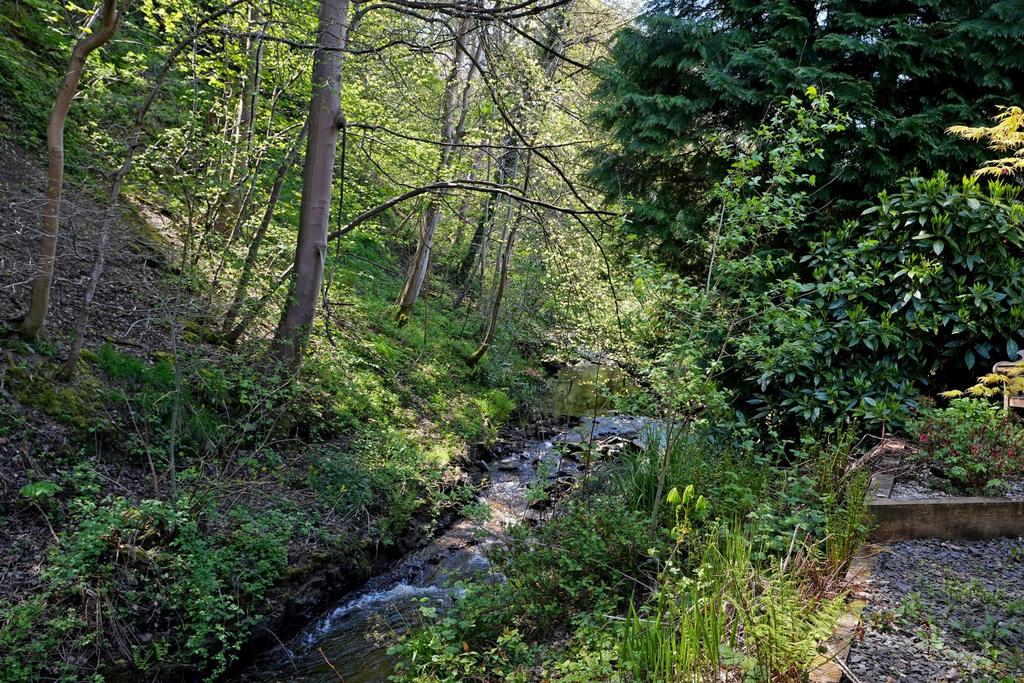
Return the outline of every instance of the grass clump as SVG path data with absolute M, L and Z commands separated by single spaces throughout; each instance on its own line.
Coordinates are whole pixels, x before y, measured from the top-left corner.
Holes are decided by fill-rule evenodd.
M 819 645 L 831 631 L 846 601 L 837 579 L 846 560 L 863 539 L 867 528 L 863 500 L 865 476 L 849 469 L 853 447 L 850 435 L 808 436 L 786 457 L 753 449 L 743 433 L 704 425 L 689 425 L 666 446 L 655 437 L 641 450 L 627 450 L 614 460 L 596 463 L 589 477 L 557 508 L 551 520 L 534 530 L 523 524 L 512 529 L 507 546 L 493 553 L 492 578 L 461 584 L 452 608 L 444 614 L 431 605 L 424 605 L 425 624 L 393 648 L 401 657 L 398 681 L 527 681 L 540 677 L 555 681 L 631 680 L 640 681 L 719 680 L 724 671 L 751 680 L 801 680 L 815 664 Z

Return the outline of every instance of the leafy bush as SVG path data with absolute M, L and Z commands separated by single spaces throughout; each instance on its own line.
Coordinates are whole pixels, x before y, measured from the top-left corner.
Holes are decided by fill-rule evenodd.
M 525 635 L 550 634 L 574 615 L 597 606 L 612 607 L 631 591 L 631 579 L 647 561 L 646 552 L 653 540 L 648 529 L 648 517 L 641 512 L 622 508 L 616 499 L 599 497 L 584 501 L 570 501 L 564 512 L 547 523 L 535 539 L 530 538 L 527 527 L 518 527 L 515 542 L 495 555 L 495 567 L 506 579 L 504 584 L 519 603 L 520 627 Z
M 1003 477 L 1024 475 L 1024 426 L 1010 414 L 983 400 L 962 398 L 952 400 L 946 408 L 938 408 L 928 405 L 923 406 L 908 425 L 908 430 L 915 439 L 919 450 L 915 458 L 942 474 L 941 484 L 946 488 L 967 493 L 999 493 L 1005 485 Z
M 807 430 L 802 436 L 798 447 L 778 457 L 789 462 L 768 470 L 770 476 L 746 518 L 757 556 L 782 555 L 788 552 L 795 540 L 823 541 L 831 562 L 836 566 L 842 565 L 859 546 L 867 534 L 869 517 L 864 502 L 868 477 L 868 472 L 851 468 L 856 445 L 857 426 L 853 425 L 819 434 Z
M 792 288 L 793 303 L 772 317 L 763 331 L 765 344 L 787 348 L 785 355 L 773 355 L 756 364 L 761 375 L 759 396 L 766 410 L 773 407 L 808 419 L 852 416 L 876 423 L 899 423 L 904 411 L 915 406 L 915 396 L 932 383 L 1004 356 L 1013 357 L 1024 342 L 1024 284 L 1018 276 L 1024 266 L 1024 203 L 1019 200 L 1020 189 L 993 180 L 984 187 L 975 177 L 954 181 L 941 172 L 932 178 L 903 178 L 894 194 L 883 193 L 862 221 L 850 221 L 826 234 L 805 259 L 813 278 Z
M 661 441 L 652 433 L 643 448 L 637 451 L 627 450 L 615 461 L 604 467 L 598 476 L 607 477 L 609 490 L 620 497 L 629 508 L 651 515 L 655 511 L 659 485 L 660 470 L 664 467 L 663 496 L 673 487 L 681 488 L 691 485 L 708 496 L 716 515 L 725 518 L 740 518 L 746 515 L 770 486 L 773 473 L 763 462 L 758 462 L 750 453 L 724 439 L 722 434 L 713 429 L 696 426 L 683 430 L 673 438 L 666 455 Z M 670 528 L 672 511 L 665 506 L 657 506 L 659 511 L 658 527 Z
M 1024 344 L 1024 287 L 1019 275 L 1024 268 L 1024 207 L 1019 188 L 999 181 L 983 182 L 976 178 L 955 179 L 941 172 L 931 178 L 905 177 L 859 218 L 821 229 L 812 226 L 815 215 L 812 199 L 819 180 L 804 170 L 808 161 L 821 161 L 826 139 L 840 135 L 847 119 L 832 106 L 830 96 L 808 88 L 806 99 L 790 98 L 752 138 L 726 150 L 733 162 L 710 196 L 716 206 L 705 228 L 682 245 L 702 267 L 681 277 L 637 267 L 637 297 L 654 301 L 634 319 L 636 333 L 653 365 L 689 389 L 693 378 L 729 388 L 729 402 L 746 417 L 781 426 L 792 436 L 800 423 L 858 420 L 874 426 L 900 426 L 921 392 L 936 384 L 954 384 L 975 366 L 1014 355 Z
M 394 545 L 416 517 L 428 526 L 436 522 L 443 508 L 464 503 L 472 498 L 472 490 L 451 475 L 446 462 L 437 462 L 421 447 L 397 429 L 387 428 L 379 431 L 363 431 L 344 451 L 332 448 L 320 448 L 313 454 L 308 473 L 310 485 L 324 503 L 351 518 L 360 519 L 370 517 L 374 519 L 372 533 L 385 545 Z
M 655 542 L 650 534 L 647 514 L 624 508 L 615 498 L 597 497 L 582 501 L 570 501 L 561 513 L 539 529 L 534 537 L 526 525 L 514 528 L 510 545 L 492 554 L 492 573 L 504 579 L 499 583 L 476 582 L 461 585 L 451 610 L 441 617 L 430 607 L 425 615 L 433 620 L 394 649 L 405 660 L 399 671 L 409 680 L 461 681 L 488 674 L 495 680 L 526 680 L 524 671 L 534 660 L 531 644 L 593 614 L 622 608 L 635 587 L 634 578 L 648 559 L 645 551 Z
M 257 615 L 250 611 L 287 565 L 287 543 L 296 525 L 295 516 L 279 511 L 256 514 L 240 509 L 231 511 L 225 531 L 213 533 L 182 505 L 150 500 L 134 503 L 121 498 L 109 498 L 97 503 L 82 498 L 74 501 L 73 530 L 65 534 L 59 547 L 55 547 L 42 577 L 43 589 L 23 602 L 6 609 L 0 625 L 0 666 L 6 672 L 4 681 L 31 681 L 49 675 L 63 681 L 81 680 L 84 673 L 119 661 L 142 669 L 157 662 L 167 670 L 223 673 L 245 638 Z

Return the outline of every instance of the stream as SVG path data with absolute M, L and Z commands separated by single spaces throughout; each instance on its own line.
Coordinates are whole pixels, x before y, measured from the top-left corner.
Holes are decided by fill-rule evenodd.
M 587 367 L 570 369 L 574 374 L 567 378 L 564 372 L 553 386 L 554 413 L 578 417 L 588 409 L 593 417 L 583 418 L 578 427 L 561 431 L 545 438 L 499 444 L 482 477 L 476 507 L 488 513 L 462 519 L 424 547 L 406 556 L 386 573 L 376 576 L 259 663 L 259 673 L 246 674 L 241 680 L 362 683 L 386 681 L 395 664 L 386 651 L 396 636 L 419 622 L 419 608 L 425 600 L 442 608 L 451 602 L 454 581 L 478 577 L 487 581 L 487 549 L 499 542 L 509 524 L 540 514 L 529 508 L 528 492 L 541 475 L 554 482 L 566 482 L 578 476 L 581 467 L 567 452 L 574 448 L 556 448 L 557 444 L 614 438 L 620 442 L 640 440 L 652 421 L 647 418 L 597 415 L 606 406 L 603 391 L 580 390 L 581 376 L 585 381 L 591 371 L 602 381 L 601 370 L 592 371 Z

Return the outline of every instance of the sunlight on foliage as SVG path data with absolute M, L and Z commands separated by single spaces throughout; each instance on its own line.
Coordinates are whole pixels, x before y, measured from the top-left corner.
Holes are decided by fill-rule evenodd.
M 976 171 L 976 175 L 1012 176 L 1024 170 L 1024 109 L 1017 106 L 1000 106 L 1000 111 L 994 118 L 996 125 L 989 127 L 970 127 L 962 125 L 952 126 L 947 129 L 950 134 L 963 139 L 980 142 L 986 140 L 990 149 L 999 152 L 1012 152 L 1012 156 L 986 161 L 982 167 Z

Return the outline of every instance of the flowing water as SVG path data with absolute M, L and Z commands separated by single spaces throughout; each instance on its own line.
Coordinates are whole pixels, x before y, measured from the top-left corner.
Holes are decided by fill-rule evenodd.
M 455 580 L 485 573 L 488 567 L 487 548 L 498 541 L 508 525 L 523 518 L 528 510 L 527 491 L 540 472 L 562 477 L 575 475 L 578 467 L 573 461 L 558 457 L 551 440 L 528 441 L 502 459 L 490 462 L 478 500 L 489 510 L 489 517 L 483 520 L 463 519 L 427 546 L 407 556 L 392 571 L 376 577 L 286 644 L 287 654 L 282 652 L 258 674 L 246 676 L 245 680 L 361 683 L 386 680 L 394 665 L 386 652 L 389 642 L 418 620 L 418 610 L 424 599 L 443 607 L 450 598 L 450 584 Z
M 488 463 L 476 506 L 490 514 L 461 520 L 427 546 L 405 557 L 390 572 L 377 576 L 259 664 L 260 672 L 244 675 L 241 680 L 256 681 L 336 682 L 359 683 L 386 681 L 394 665 L 387 652 L 388 644 L 419 620 L 419 607 L 426 601 L 442 608 L 450 602 L 453 581 L 478 576 L 483 580 L 495 580 L 488 576 L 487 548 L 500 541 L 508 525 L 523 519 L 530 512 L 527 498 L 531 486 L 542 476 L 552 480 L 577 476 L 580 466 L 554 446 L 557 442 L 616 436 L 637 439 L 651 423 L 646 418 L 598 417 L 548 440 L 531 440 L 505 451 L 502 458 Z M 595 366 L 579 366 L 563 372 L 555 382 L 550 399 L 554 414 L 580 416 L 588 413 L 595 415 L 606 408 L 606 390 L 622 381 L 617 372 Z

